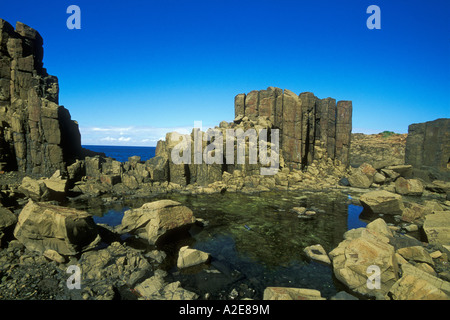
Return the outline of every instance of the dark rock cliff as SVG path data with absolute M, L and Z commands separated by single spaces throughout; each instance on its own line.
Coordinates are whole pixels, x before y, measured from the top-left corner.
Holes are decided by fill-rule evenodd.
M 18 21 L 15 29 L 7 22 L 0 18 L 0 164 L 0 170 L 10 171 L 15 170 L 33 174 L 50 175 L 57 170 L 65 171 L 67 165 L 71 164 L 76 158 L 82 155 L 81 138 L 77 123 L 71 120 L 70 112 L 59 104 L 58 98 L 59 92 L 58 80 L 55 76 L 49 75 L 43 65 L 43 39 L 37 31 Z

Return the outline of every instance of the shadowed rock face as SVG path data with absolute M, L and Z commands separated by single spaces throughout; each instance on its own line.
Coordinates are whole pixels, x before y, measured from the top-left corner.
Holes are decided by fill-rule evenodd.
M 423 123 L 411 124 L 408 129 L 408 136 L 406 142 L 405 159 L 405 163 L 417 168 L 424 166 L 436 169 L 447 174 L 450 172 L 450 118 L 443 118 L 432 121 Z
M 235 116 L 247 117 L 251 120 L 255 120 L 259 117 L 267 117 L 275 127 L 281 130 L 280 138 L 282 154 L 286 163 L 292 168 L 299 169 L 309 165 L 317 158 L 315 147 L 320 146 L 324 147 L 329 158 L 341 161 L 344 165 L 348 166 L 352 124 L 352 101 L 337 101 L 331 98 L 320 99 L 309 92 L 302 93 L 298 95 L 287 89 L 283 90 L 279 88 L 270 87 L 266 90 L 252 91 L 247 94 L 240 94 L 235 97 Z
M 82 154 L 81 139 L 77 123 L 72 121 L 68 110 L 58 104 L 59 89 L 58 80 L 55 76 L 48 75 L 43 65 L 43 39 L 37 31 L 18 21 L 15 29 L 7 22 L 0 18 L 0 164 L 0 170 L 16 170 L 34 174 L 51 175 L 57 170 L 65 171 L 66 165 L 71 163 L 77 157 Z

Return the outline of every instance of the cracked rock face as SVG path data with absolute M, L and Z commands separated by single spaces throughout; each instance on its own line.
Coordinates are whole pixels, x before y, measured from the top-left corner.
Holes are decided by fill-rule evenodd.
M 59 88 L 57 77 L 49 75 L 43 65 L 43 39 L 37 31 L 18 21 L 15 29 L 7 22 L 0 18 L 0 124 L 0 170 L 16 170 L 28 173 L 45 175 L 49 176 L 57 170 L 65 171 L 65 166 L 82 153 L 80 133 L 76 122 L 72 121 L 68 110 L 58 104 Z

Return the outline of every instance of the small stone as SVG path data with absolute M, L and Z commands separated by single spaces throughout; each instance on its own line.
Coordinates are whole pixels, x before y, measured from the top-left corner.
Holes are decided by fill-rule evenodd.
M 431 253 L 430 254 L 431 258 L 436 259 L 441 257 L 442 256 L 442 252 L 438 250 L 436 251 L 435 251 Z
M 323 262 L 327 264 L 331 264 L 331 262 L 326 252 L 323 247 L 319 244 L 309 246 L 304 249 L 305 254 L 311 259 Z
M 48 249 L 44 251 L 43 255 L 47 258 L 51 260 L 59 263 L 63 263 L 65 262 L 65 258 L 59 254 L 59 253 L 54 250 L 50 249 Z
M 404 229 L 409 232 L 419 231 L 418 230 L 418 226 L 414 224 L 412 224 L 405 226 Z
M 410 246 L 412 247 L 407 247 L 398 249 L 397 252 L 401 255 L 406 259 L 409 260 L 413 260 L 419 262 L 423 262 L 427 263 L 431 265 L 435 265 L 432 259 L 426 250 L 421 246 Z
M 295 207 L 291 209 L 293 210 L 292 211 L 295 213 L 296 213 L 300 215 L 304 214 L 307 210 L 305 207 Z
M 237 288 L 233 288 L 233 289 L 229 295 L 230 299 L 234 300 L 235 299 L 237 298 L 239 294 L 237 290 L 235 289 Z
M 192 266 L 193 266 L 207 262 L 209 259 L 209 254 L 205 252 L 199 251 L 201 250 L 192 249 L 187 246 L 183 246 L 185 247 L 180 248 L 179 255 L 177 261 L 177 267 L 181 269 L 182 268 L 186 268 Z

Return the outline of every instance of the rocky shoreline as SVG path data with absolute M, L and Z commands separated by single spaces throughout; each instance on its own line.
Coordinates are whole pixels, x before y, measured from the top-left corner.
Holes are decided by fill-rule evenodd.
M 0 18 L 0 189 L 0 299 L 75 300 L 149 299 L 154 300 L 225 299 L 324 300 L 323 293 L 313 288 L 267 287 L 257 293 L 251 282 L 242 284 L 216 296 L 194 287 L 185 288 L 170 270 L 183 270 L 195 274 L 216 257 L 186 245 L 165 252 L 163 244 L 171 245 L 174 240 L 189 237 L 189 230 L 207 230 L 209 222 L 198 218 L 188 204 L 168 199 L 150 200 L 142 204 L 139 200 L 170 194 L 202 195 L 294 192 L 300 198 L 305 192 L 322 191 L 325 197 L 337 192 L 352 196 L 354 202 L 364 207 L 363 215 L 370 217 L 366 227 L 349 230 L 339 237 L 343 241 L 326 252 L 322 243 L 304 247 L 299 252 L 332 268 L 335 279 L 343 290 L 329 299 L 391 299 L 396 300 L 449 299 L 450 215 L 449 141 L 450 119 L 440 119 L 422 124 L 411 125 L 406 141 L 400 136 L 392 153 L 392 142 L 369 144 L 365 136 L 353 135 L 355 145 L 352 150 L 352 102 L 329 98 L 321 99 L 308 92 L 297 94 L 289 90 L 272 87 L 236 95 L 234 100 L 235 118 L 230 122 L 223 121 L 211 132 L 194 128 L 191 134 L 183 135 L 172 132 L 158 142 L 155 157 L 145 162 L 135 155 L 123 163 L 82 148 L 78 124 L 72 120 L 67 109 L 59 105 L 59 87 L 57 78 L 48 74 L 43 65 L 43 40 L 37 31 L 19 21 L 15 28 Z M 92 214 L 75 207 L 78 202 L 89 208 L 97 204 L 120 202 L 126 199 L 135 202 L 116 226 L 95 223 Z M 314 221 L 316 210 L 292 203 L 288 213 L 304 221 Z M 206 271 L 213 275 L 222 276 L 232 283 L 242 277 L 239 271 L 216 265 Z M 217 161 L 196 163 L 196 156 L 188 153 L 199 148 L 203 157 Z M 271 158 L 270 162 L 251 162 L 250 150 L 261 159 Z M 236 132 L 247 132 L 251 137 L 238 141 Z M 178 163 L 172 157 L 180 157 L 180 150 L 186 161 Z M 230 151 L 236 158 L 230 159 L 220 149 Z M 276 169 L 269 175 L 262 175 L 265 169 Z M 242 162 L 236 161 L 239 153 L 244 153 Z M 243 225 L 250 232 L 252 226 Z
M 385 299 L 448 299 L 450 277 L 448 235 L 450 203 L 447 199 L 448 183 L 438 181 L 431 184 L 423 184 L 419 192 L 408 184 L 398 184 L 399 178 L 409 182 L 407 166 L 369 170 L 369 163 L 354 169 L 343 170 L 342 175 L 350 182 L 352 176 L 365 172 L 369 177 L 375 177 L 375 173 L 398 172 L 397 179 L 389 181 L 388 174 L 383 184 L 372 183 L 367 189 L 343 184 L 340 175 L 335 175 L 331 183 L 324 182 L 317 174 L 309 176 L 308 172 L 280 172 L 284 179 L 274 176 L 272 190 L 287 191 L 296 191 L 300 194 L 305 190 L 338 190 L 345 193 L 357 192 L 360 196 L 352 201 L 364 205 L 365 211 L 382 218 L 375 219 L 364 228 L 349 230 L 339 246 L 327 253 L 313 248 L 305 248 L 314 260 L 328 259 L 336 277 L 347 289 L 336 298 Z M 17 235 L 17 220 L 30 204 L 47 205 L 42 197 L 45 193 L 34 199 L 35 194 L 24 192 L 32 179 L 17 173 L 5 173 L 0 176 L 3 203 L 9 204 L 8 208 L 2 207 L 2 248 L 0 252 L 1 277 L 0 288 L 1 299 L 205 299 L 209 296 L 202 296 L 182 288 L 179 282 L 170 282 L 170 277 L 164 269 L 166 253 L 156 248 L 149 252 L 134 248 L 121 239 L 125 230 L 149 242 L 148 230 L 157 230 L 157 234 L 164 235 L 172 228 L 177 232 L 195 223 L 201 228 L 203 222 L 196 220 L 193 212 L 179 203 L 161 204 L 161 201 L 151 202 L 144 207 L 129 210 L 130 222 L 146 221 L 143 229 L 126 225 L 126 218 L 116 229 L 102 224 L 95 227 L 102 243 L 95 242 L 95 250 L 87 248 L 67 255 L 43 248 L 39 252 L 35 246 L 29 244 L 26 236 L 19 242 L 12 234 L 12 230 Z M 224 181 L 206 186 L 191 186 L 157 185 L 157 190 L 146 188 L 127 191 L 131 197 L 140 198 L 151 194 L 174 193 L 195 194 L 268 192 L 270 187 L 252 188 L 242 176 L 226 185 Z M 323 299 L 319 293 L 304 292 L 298 288 L 268 288 L 263 297 L 251 297 L 257 299 Z M 87 192 L 71 200 L 82 201 L 101 199 L 104 203 L 125 198 L 123 191 L 115 193 L 103 192 Z M 68 290 L 66 281 L 70 275 L 66 271 L 69 265 L 81 265 L 83 290 Z M 381 266 L 381 290 L 368 290 L 366 284 L 368 277 L 365 270 L 371 265 Z M 148 227 L 155 219 L 155 210 L 166 210 L 163 216 L 173 213 L 169 228 L 159 225 Z M 223 295 L 224 299 L 248 298 L 252 288 L 247 288 Z M 202 253 L 194 253 L 192 265 L 208 263 L 208 256 L 195 262 Z M 56 216 L 61 215 L 64 204 L 53 201 Z M 179 219 L 184 211 L 192 218 Z M 52 178 L 56 181 L 64 180 L 56 175 Z M 97 184 L 101 186 L 102 182 L 98 179 Z M 302 179 L 293 179 L 301 175 Z

